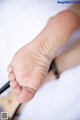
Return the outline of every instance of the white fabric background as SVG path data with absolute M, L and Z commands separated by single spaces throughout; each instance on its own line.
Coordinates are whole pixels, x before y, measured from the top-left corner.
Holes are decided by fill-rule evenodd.
M 13 58 L 12 57 L 19 48 L 25 44 L 29 42 L 42 30 L 49 18 L 57 13 L 62 10 L 66 9 L 69 6 L 65 5 L 61 5 L 57 4 L 56 0 L 30 0 L 29 1 L 25 0 L 1 0 L 0 3 L 0 87 L 5 84 L 7 80 L 8 82 L 7 73 L 7 66 L 11 60 Z M 54 81 L 54 80 L 47 83 L 40 89 L 32 101 L 27 104 L 26 107 L 20 117 L 20 120 L 54 120 L 79 120 L 80 118 L 80 67 L 78 67 L 74 69 L 62 74 L 62 75 L 58 81 Z M 77 36 L 77 40 L 80 36 L 79 33 Z

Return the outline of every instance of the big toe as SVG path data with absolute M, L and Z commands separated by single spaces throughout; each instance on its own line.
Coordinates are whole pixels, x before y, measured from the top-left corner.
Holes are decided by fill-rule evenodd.
M 20 93 L 18 94 L 17 99 L 20 103 L 24 103 L 29 101 L 30 100 L 34 97 L 36 91 L 32 89 L 27 87 L 23 87 Z

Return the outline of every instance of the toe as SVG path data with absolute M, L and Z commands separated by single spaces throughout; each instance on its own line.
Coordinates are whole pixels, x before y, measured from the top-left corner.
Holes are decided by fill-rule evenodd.
M 11 74 L 10 72 L 8 76 L 9 80 L 11 80 L 11 81 L 16 79 L 15 75 L 12 71 Z
M 13 88 L 17 87 L 18 84 L 16 80 L 14 80 L 10 82 L 10 86 Z
M 17 99 L 20 103 L 24 103 L 29 101 L 30 100 L 34 97 L 36 91 L 35 91 L 32 89 L 25 87 L 23 87 L 21 91 L 17 97 Z
M 20 93 L 21 89 L 21 88 L 18 84 L 13 90 L 13 92 L 17 95 Z
M 9 73 L 13 71 L 13 67 L 10 63 L 7 69 L 7 70 Z

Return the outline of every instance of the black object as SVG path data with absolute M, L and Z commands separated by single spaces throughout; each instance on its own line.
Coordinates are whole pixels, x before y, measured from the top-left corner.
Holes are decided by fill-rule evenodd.
M 48 71 L 49 73 L 51 69 L 52 70 L 53 70 L 54 73 L 58 78 L 59 74 L 58 76 L 58 72 L 55 61 L 54 59 L 51 63 L 50 67 Z
M 10 81 L 8 81 L 0 90 L 0 94 L 4 92 L 4 91 L 10 87 Z

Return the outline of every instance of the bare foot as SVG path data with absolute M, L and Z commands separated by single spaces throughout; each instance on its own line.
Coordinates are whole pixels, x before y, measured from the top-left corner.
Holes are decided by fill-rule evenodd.
M 47 75 L 48 70 L 52 60 L 53 60 L 54 57 L 57 50 L 68 40 L 71 35 L 75 30 L 78 26 L 78 18 L 73 12 L 67 11 L 63 11 L 58 14 L 53 18 L 51 18 L 47 25 L 41 33 L 32 41 L 28 44 L 23 47 L 16 53 L 11 62 L 9 66 L 8 65 L 8 70 L 9 74 L 10 84 L 14 91 L 17 96 L 18 101 L 21 103 L 27 102 L 28 101 L 33 98 L 33 97 L 40 86 L 44 80 L 46 75 Z

